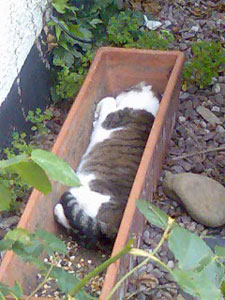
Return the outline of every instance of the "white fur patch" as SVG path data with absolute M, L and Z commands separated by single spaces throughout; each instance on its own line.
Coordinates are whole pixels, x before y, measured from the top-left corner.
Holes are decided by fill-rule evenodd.
M 55 206 L 54 210 L 54 214 L 57 218 L 58 222 L 66 228 L 69 229 L 71 228 L 67 219 L 65 216 L 63 206 L 59 203 Z
M 90 142 L 86 151 L 83 158 L 85 159 L 85 158 L 94 146 L 99 143 L 109 138 L 110 138 L 111 133 L 119 129 L 117 128 L 108 130 L 102 127 L 102 124 L 108 115 L 116 110 L 116 102 L 114 98 L 112 97 L 106 97 L 101 100 L 98 104 L 96 108 L 95 117 L 95 119 L 93 123 L 93 129 L 92 134 L 90 140 Z M 78 170 L 80 170 L 82 166 L 79 166 Z
M 127 92 L 122 93 L 116 97 L 117 106 L 117 110 L 123 109 L 126 108 L 141 109 L 145 110 L 155 116 L 158 110 L 159 104 L 157 97 L 155 97 L 153 91 L 152 93 L 152 88 L 149 84 L 148 86 L 143 86 L 141 91 L 132 90 Z
M 88 186 L 82 186 L 78 188 L 72 188 L 70 189 L 70 193 L 75 197 L 80 209 L 84 210 L 86 214 L 92 218 L 95 218 L 97 215 L 101 205 L 104 203 L 109 202 L 110 198 L 110 196 L 104 195 L 101 194 L 90 190 Z M 74 201 L 76 200 L 71 200 L 71 205 Z

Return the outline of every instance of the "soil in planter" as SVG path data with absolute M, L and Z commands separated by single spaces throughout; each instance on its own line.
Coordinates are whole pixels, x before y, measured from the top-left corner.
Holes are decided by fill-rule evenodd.
M 54 259 L 54 265 L 62 268 L 70 273 L 74 274 L 81 279 L 97 266 L 109 258 L 112 249 L 98 250 L 99 251 L 86 249 L 81 247 L 73 240 L 71 236 L 67 236 L 65 233 L 61 233 L 60 237 L 66 244 L 68 253 L 65 255 L 59 255 L 57 252 L 54 257 L 47 257 L 43 260 L 47 263 L 51 263 Z M 50 278 L 35 295 L 41 297 L 52 297 L 55 299 L 62 299 L 65 295 L 60 290 L 57 285 L 56 281 Z M 91 279 L 89 283 L 85 286 L 85 291 L 95 297 L 99 297 L 101 291 L 105 275 L 105 271 Z M 37 286 L 44 280 L 44 276 L 37 274 Z

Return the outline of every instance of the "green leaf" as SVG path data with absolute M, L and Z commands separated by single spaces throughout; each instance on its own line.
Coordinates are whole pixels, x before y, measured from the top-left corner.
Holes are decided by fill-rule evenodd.
M 93 19 L 92 21 L 91 19 L 90 25 L 91 25 L 95 28 L 97 27 L 95 25 L 103 23 L 102 22 L 102 20 L 98 19 Z
M 79 282 L 79 279 L 74 276 L 74 275 L 67 272 L 61 268 L 55 267 L 54 266 L 50 274 L 50 277 L 58 279 L 57 280 L 57 282 L 58 286 L 62 292 L 67 294 L 71 294 L 75 285 Z M 76 300 L 83 300 L 94 299 L 94 297 L 93 297 L 88 294 L 83 290 L 80 290 L 76 295 Z
M 183 228 L 177 226 L 173 228 L 169 236 L 169 240 L 168 242 L 169 248 L 174 254 L 179 263 L 179 267 L 183 269 L 190 269 L 202 267 L 213 259 L 213 254 L 211 250 L 202 239 L 197 236 L 197 235 L 190 232 Z
M 12 197 L 12 195 L 9 189 L 4 186 L 5 185 L 0 184 L 0 211 L 7 210 L 9 210 Z
M 225 256 L 225 247 L 223 247 L 216 245 L 215 248 L 215 252 L 217 256 Z
M 137 200 L 136 204 L 139 210 L 145 217 L 150 223 L 162 229 L 166 229 L 168 221 L 168 216 L 156 206 L 144 200 Z
M 17 280 L 14 285 L 11 289 L 13 293 L 16 297 L 20 299 L 21 297 L 22 299 L 23 294 L 23 290 L 21 286 Z
M 68 0 L 53 0 L 52 3 L 53 7 L 55 8 L 57 12 L 61 13 L 65 13 L 66 11 L 67 6 L 68 8 L 67 1 Z
M 31 156 L 32 160 L 36 163 L 42 168 L 43 168 L 52 180 L 55 180 L 61 183 L 69 186 L 76 187 L 80 185 L 79 179 L 78 179 L 70 165 L 61 159 L 57 157 L 54 153 L 43 150 L 37 149 L 32 151 Z
M 28 155 L 24 154 L 20 155 L 18 155 L 7 160 L 4 160 L 0 161 L 0 168 L 5 168 L 13 166 L 21 162 L 26 161 L 27 161 Z
M 57 25 L 55 27 L 56 39 L 58 42 L 62 31 L 60 27 Z
M 3 238 L 5 239 L 0 240 L 0 252 L 3 251 L 10 250 L 15 241 L 14 240 Z
M 210 279 L 205 273 L 199 273 L 195 271 L 189 270 L 182 270 L 178 268 L 175 268 L 171 273 L 173 277 L 177 282 L 183 289 L 186 292 L 190 294 L 195 297 L 200 297 L 200 299 L 205 300 L 218 300 L 220 299 L 222 295 L 220 290 Z
M 29 162 L 21 162 L 17 164 L 15 164 L 12 168 L 26 183 L 32 186 L 46 195 L 47 194 L 52 191 L 51 190 L 51 184 L 44 170 L 39 165 L 32 161 L 27 161 Z
M 67 251 L 65 243 L 58 238 L 53 234 L 45 231 L 41 229 L 38 229 L 35 234 L 40 240 L 45 242 L 45 251 L 50 255 L 51 255 L 56 251 L 60 253 L 65 254 L 67 253 Z
M 219 288 L 220 288 L 222 281 L 224 277 L 224 269 L 217 261 L 213 260 L 200 271 L 199 274 L 200 275 L 203 277 L 207 278 L 208 280 L 214 284 Z
M 30 234 L 28 230 L 21 228 L 15 228 L 15 229 L 8 231 L 4 238 L 4 239 L 8 239 L 14 241 L 20 241 L 22 243 L 27 244 L 29 243 L 31 238 L 30 239 Z
M 5 296 L 9 295 L 10 291 L 11 293 L 11 288 L 4 284 L 0 282 L 0 293 L 1 291 L 0 298 L 2 295 Z M 0 299 L 5 299 L 3 297 Z

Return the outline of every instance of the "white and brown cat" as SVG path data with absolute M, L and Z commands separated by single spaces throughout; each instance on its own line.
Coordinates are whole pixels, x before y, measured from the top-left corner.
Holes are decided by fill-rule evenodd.
M 75 235 L 77 240 L 89 246 L 94 246 L 99 241 L 105 238 L 114 239 L 117 233 L 128 198 L 142 155 L 147 140 L 159 106 L 159 101 L 153 92 L 150 86 L 140 82 L 138 85 L 120 94 L 115 98 L 111 97 L 107 97 L 103 99 L 98 103 L 95 114 L 95 119 L 93 123 L 93 131 L 91 136 L 89 145 L 83 157 L 77 170 L 77 174 L 82 185 L 76 188 L 71 188 L 66 192 L 62 196 L 59 203 L 54 207 L 54 216 L 58 223 L 71 230 Z

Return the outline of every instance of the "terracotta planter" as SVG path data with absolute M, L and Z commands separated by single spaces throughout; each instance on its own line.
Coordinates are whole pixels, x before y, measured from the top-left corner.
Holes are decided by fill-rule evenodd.
M 144 222 L 143 218 L 136 209 L 135 203 L 137 198 L 144 198 L 151 201 L 160 174 L 168 143 L 175 122 L 179 96 L 181 71 L 185 59 L 181 52 L 173 51 L 159 51 L 112 48 L 107 47 L 99 49 L 93 62 L 83 85 L 72 107 L 62 128 L 52 151 L 76 168 L 88 144 L 92 126 L 93 116 L 97 102 L 102 98 L 108 95 L 114 96 L 129 87 L 143 80 L 152 85 L 154 89 L 164 94 L 162 100 L 137 173 L 113 250 L 113 255 L 120 250 L 131 236 L 136 238 L 136 245 L 140 243 Z M 53 206 L 66 188 L 57 183 L 53 183 L 53 191 L 46 197 L 37 191 L 33 191 L 18 226 L 32 230 L 39 227 L 52 232 L 57 232 L 57 226 L 53 218 Z M 0 281 L 9 284 L 13 284 L 15 280 L 19 280 L 24 289 L 25 293 L 29 293 L 35 286 L 35 268 L 25 263 L 11 252 L 7 252 L 1 265 L 0 272 Z M 127 255 L 108 268 L 102 292 L 101 299 L 105 298 L 117 279 L 123 275 L 133 265 L 131 257 Z M 126 288 L 124 284 L 113 299 L 123 299 Z

